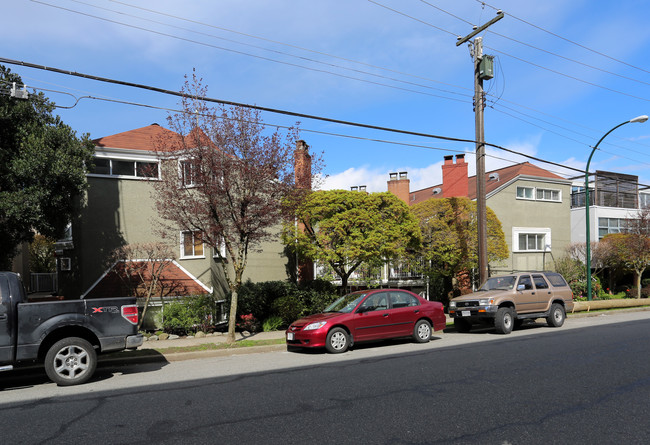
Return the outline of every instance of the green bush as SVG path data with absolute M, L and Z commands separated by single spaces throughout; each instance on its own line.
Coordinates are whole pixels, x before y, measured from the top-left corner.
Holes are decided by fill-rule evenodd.
M 265 320 L 263 324 L 263 331 L 266 332 L 276 331 L 280 329 L 281 327 L 286 326 L 283 320 L 280 316 L 276 316 L 274 315 Z
M 243 315 L 252 314 L 257 320 L 266 320 L 276 316 L 282 318 L 282 325 L 286 326 L 296 319 L 309 314 L 322 311 L 325 307 L 337 298 L 337 288 L 328 281 L 316 280 L 306 286 L 297 286 L 291 282 L 275 281 L 256 283 L 249 281 L 243 284 L 238 294 L 238 302 L 237 313 L 238 319 Z M 230 303 L 231 298 L 227 297 L 227 307 Z
M 197 332 L 199 330 L 206 332 L 210 330 L 215 326 L 213 320 L 216 320 L 217 310 L 215 300 L 211 295 L 200 295 L 187 297 L 163 304 L 163 328 L 166 332 L 180 335 L 184 335 Z

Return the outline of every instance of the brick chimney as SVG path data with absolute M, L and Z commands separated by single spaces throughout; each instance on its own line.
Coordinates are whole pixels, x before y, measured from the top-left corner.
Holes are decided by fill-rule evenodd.
M 444 164 L 442 168 L 443 183 L 442 184 L 442 197 L 468 197 L 468 165 L 464 159 L 465 154 L 458 154 L 456 157 L 456 162 L 453 161 L 453 155 L 448 155 L 444 156 Z
M 296 148 L 294 152 L 294 177 L 296 188 L 307 190 L 311 190 L 312 186 L 312 159 L 309 153 L 309 146 L 301 139 L 296 142 Z M 304 284 L 314 280 L 314 265 L 312 261 L 307 258 L 302 257 L 300 258 L 296 255 L 297 278 L 298 282 Z M 298 228 L 300 231 L 304 231 L 304 224 L 299 221 Z
M 398 173 L 389 173 L 390 178 L 387 184 L 388 191 L 392 193 L 409 205 L 410 187 L 410 181 L 407 177 L 407 172 L 400 172 Z
M 311 172 L 312 162 L 311 156 L 309 153 L 309 146 L 302 140 L 298 140 L 296 143 L 296 148 L 294 154 L 295 163 L 294 166 L 294 173 L 295 183 L 297 188 L 311 190 L 312 178 Z

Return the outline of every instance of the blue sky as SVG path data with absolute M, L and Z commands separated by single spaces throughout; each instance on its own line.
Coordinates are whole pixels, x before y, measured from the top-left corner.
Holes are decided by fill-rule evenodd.
M 495 7 L 505 11 L 505 17 L 483 34 L 484 54 L 495 55 L 495 78 L 484 83 L 489 107 L 485 110 L 485 141 L 569 167 L 584 169 L 592 145 L 614 125 L 650 112 L 650 2 L 644 0 L 18 0 L 3 6 L 0 57 L 178 91 L 194 67 L 208 86 L 209 97 L 404 130 L 474 140 L 473 67 L 467 45 L 456 46 L 456 37 L 495 17 Z M 369 191 L 385 191 L 390 172 L 408 171 L 412 191 L 439 183 L 444 154 L 464 153 L 474 174 L 474 144 L 455 143 L 302 119 L 302 137 L 315 151 L 325 152 L 325 189 L 366 185 Z M 61 107 L 71 107 L 83 95 L 143 104 L 164 109 L 148 108 L 83 98 L 73 108 L 58 108 L 56 113 L 79 133 L 90 133 L 92 139 L 166 121 L 167 110 L 177 108 L 179 98 L 10 64 L 29 87 L 52 90 L 43 92 Z M 638 175 L 641 183 L 650 184 L 650 124 L 629 124 L 609 135 L 595 155 L 590 168 Z M 527 159 L 495 149 L 488 149 L 487 171 Z M 264 112 L 264 122 L 289 126 L 297 119 Z M 548 170 L 573 177 L 579 174 L 554 165 L 530 161 Z

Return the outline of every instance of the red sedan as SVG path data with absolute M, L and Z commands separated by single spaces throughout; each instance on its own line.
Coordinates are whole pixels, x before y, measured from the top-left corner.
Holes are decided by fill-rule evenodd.
M 286 340 L 288 347 L 307 347 L 314 348 L 325 347 L 328 352 L 340 353 L 345 351 L 356 342 L 412 336 L 416 342 L 423 343 L 430 341 L 432 330 L 437 331 L 446 328 L 446 317 L 441 303 L 428 301 L 411 292 L 398 289 L 375 289 L 351 293 L 340 298 L 325 309 L 323 313 L 311 315 L 293 322 L 286 331 Z

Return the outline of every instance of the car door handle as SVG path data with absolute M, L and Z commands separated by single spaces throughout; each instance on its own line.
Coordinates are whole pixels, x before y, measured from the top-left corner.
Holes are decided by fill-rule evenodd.
M 386 313 L 382 315 L 384 316 L 382 317 L 386 318 L 390 315 L 387 313 Z
M 416 314 L 420 312 L 420 310 L 419 309 L 415 309 L 414 312 L 415 314 L 416 312 Z

